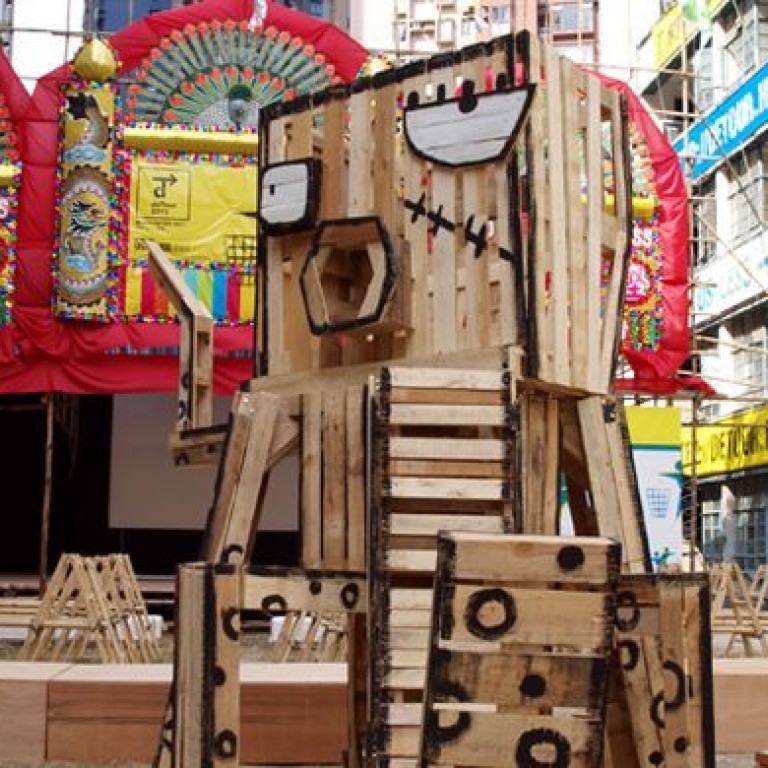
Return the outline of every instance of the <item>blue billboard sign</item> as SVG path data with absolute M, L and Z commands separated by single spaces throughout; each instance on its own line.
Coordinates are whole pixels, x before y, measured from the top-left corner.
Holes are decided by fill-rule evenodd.
M 768 124 L 768 62 L 746 81 L 706 116 L 692 125 L 688 132 L 677 139 L 673 145 L 676 152 L 685 158 L 690 158 L 693 163 L 690 171 L 693 182 L 711 170 Z

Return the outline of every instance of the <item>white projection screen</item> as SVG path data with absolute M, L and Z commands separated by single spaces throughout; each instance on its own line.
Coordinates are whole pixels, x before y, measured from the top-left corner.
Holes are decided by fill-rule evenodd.
M 173 394 L 115 395 L 113 404 L 110 480 L 110 527 L 124 529 L 203 529 L 212 503 L 217 467 L 173 467 L 167 438 L 175 423 L 177 399 Z M 274 468 L 271 474 L 259 530 L 298 531 L 298 503 L 299 469 L 298 456 L 289 456 Z M 214 423 L 226 423 L 231 405 L 231 398 L 217 398 L 214 405 Z

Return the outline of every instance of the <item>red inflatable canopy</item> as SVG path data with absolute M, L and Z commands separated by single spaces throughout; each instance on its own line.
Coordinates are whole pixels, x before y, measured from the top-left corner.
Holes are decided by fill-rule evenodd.
M 179 327 L 175 324 L 128 322 L 100 323 L 58 319 L 53 313 L 52 255 L 55 241 L 57 172 L 61 86 L 72 78 L 69 66 L 65 64 L 39 80 L 31 100 L 6 60 L 0 60 L 0 84 L 19 135 L 23 167 L 18 213 L 18 233 L 12 322 L 0 328 L 0 393 L 60 391 L 70 393 L 109 394 L 170 391 L 177 389 L 178 359 L 166 351 L 179 345 Z M 110 38 L 124 74 L 142 64 L 163 39 L 193 23 L 255 21 L 253 0 L 211 0 L 148 16 Z M 347 82 L 354 78 L 367 58 L 367 51 L 333 25 L 269 2 L 262 22 L 314 46 L 334 68 L 336 75 Z M 252 375 L 252 361 L 242 353 L 253 348 L 253 329 L 247 326 L 221 327 L 215 328 L 215 390 L 221 394 L 229 394 Z M 119 353 L 127 348 L 135 354 Z

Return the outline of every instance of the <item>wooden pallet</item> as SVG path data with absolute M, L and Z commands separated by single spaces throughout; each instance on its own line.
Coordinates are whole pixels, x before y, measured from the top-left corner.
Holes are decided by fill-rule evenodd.
M 672 768 L 714 768 L 715 759 L 711 645 L 709 618 L 709 586 L 706 574 L 622 575 L 619 582 L 616 624 L 616 650 L 612 678 L 613 688 L 608 710 L 607 741 L 610 765 L 623 768 L 662 765 Z
M 463 371 L 390 368 L 383 371 L 374 408 L 375 472 L 373 487 L 375 515 L 369 568 L 371 660 L 369 698 L 370 757 L 376 762 L 417 760 L 419 725 L 413 714 L 419 710 L 425 680 L 434 570 L 437 556 L 437 533 L 442 530 L 468 530 L 495 534 L 512 528 L 513 489 L 517 482 L 514 443 L 517 421 L 516 407 L 510 400 L 510 375 L 500 370 Z
M 305 99 L 264 110 L 260 162 L 264 173 L 278 175 L 286 162 L 306 165 L 313 157 L 322 159 L 322 173 L 309 174 L 306 211 L 316 211 L 274 231 L 263 221 L 266 289 L 261 324 L 267 375 L 284 374 L 511 345 L 523 350 L 529 376 L 592 393 L 609 392 L 618 341 L 631 216 L 628 175 L 626 114 L 623 98 L 524 32 L 378 74 L 352 89 L 336 87 L 317 99 Z M 511 84 L 534 96 L 520 124 L 503 139 L 504 150 L 486 161 L 436 160 L 416 145 L 406 104 L 418 98 L 420 112 L 437 107 L 454 96 L 459 81 L 490 103 L 508 98 Z M 455 112 L 435 119 L 434 129 L 448 153 L 483 143 L 474 139 L 479 122 L 457 129 Z M 382 248 L 387 251 L 393 268 L 384 280 L 379 262 Z M 262 209 L 269 205 L 269 185 L 262 185 Z M 497 108 L 496 120 L 509 113 L 506 102 Z M 381 311 L 368 316 L 375 295 Z
M 99 557 L 84 557 L 74 554 L 64 554 L 61 558 L 41 600 L 36 614 L 29 623 L 28 635 L 21 649 L 19 659 L 30 661 L 71 661 L 79 659 L 87 650 L 95 649 L 101 662 L 140 663 L 156 661 L 159 651 L 140 590 L 127 554 Z
M 421 753 L 423 766 L 485 766 L 536 765 L 601 766 L 608 659 L 611 651 L 620 550 L 619 543 L 596 537 L 570 538 L 440 532 L 429 650 L 429 663 Z

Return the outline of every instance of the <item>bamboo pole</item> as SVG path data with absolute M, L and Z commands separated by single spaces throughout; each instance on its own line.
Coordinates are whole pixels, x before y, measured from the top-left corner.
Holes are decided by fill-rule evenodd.
M 44 397 L 46 413 L 45 462 L 44 487 L 41 514 L 41 524 L 39 570 L 39 592 L 41 597 L 45 591 L 48 567 L 48 554 L 52 489 L 53 461 L 54 394 L 50 393 Z

